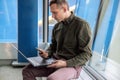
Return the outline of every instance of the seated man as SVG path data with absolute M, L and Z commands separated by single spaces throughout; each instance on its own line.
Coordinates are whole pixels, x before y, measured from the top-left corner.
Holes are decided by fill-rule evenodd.
M 38 67 L 33 67 L 32 65 L 28 65 L 24 68 L 22 72 L 23 78 L 23 80 L 37 80 L 34 78 L 39 77 L 47 77 L 47 80 L 68 80 L 76 78 L 79 76 L 82 66 L 89 60 L 92 55 L 91 46 L 91 31 L 89 26 L 88 23 L 80 18 L 76 17 L 73 13 L 69 11 L 69 6 L 66 0 L 51 0 L 50 3 L 50 8 L 52 15 L 53 18 L 58 22 L 54 27 L 52 33 L 52 39 L 51 43 L 49 47 L 46 51 L 42 50 L 40 50 L 40 56 L 42 56 L 44 58 L 48 58 L 52 57 L 56 59 L 56 61 L 49 65 L 45 67 L 42 66 Z

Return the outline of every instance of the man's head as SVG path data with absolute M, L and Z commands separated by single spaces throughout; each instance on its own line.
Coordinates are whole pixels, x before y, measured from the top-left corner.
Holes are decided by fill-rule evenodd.
M 59 22 L 63 20 L 69 16 L 70 12 L 69 13 L 69 8 L 68 4 L 66 0 L 51 0 L 50 3 L 50 8 L 52 15 L 53 18 Z

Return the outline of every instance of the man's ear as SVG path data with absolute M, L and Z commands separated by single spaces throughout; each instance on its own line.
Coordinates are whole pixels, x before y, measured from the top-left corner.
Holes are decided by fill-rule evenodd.
M 63 9 L 65 13 L 67 10 L 68 10 L 66 5 L 63 5 Z

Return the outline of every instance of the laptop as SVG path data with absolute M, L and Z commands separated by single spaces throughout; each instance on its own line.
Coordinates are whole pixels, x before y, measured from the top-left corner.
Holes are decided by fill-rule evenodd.
M 40 56 L 32 57 L 27 57 L 19 50 L 13 45 L 12 45 L 18 52 L 20 54 L 30 63 L 35 67 L 42 66 L 46 66 L 53 63 L 55 60 L 53 58 L 45 59 Z

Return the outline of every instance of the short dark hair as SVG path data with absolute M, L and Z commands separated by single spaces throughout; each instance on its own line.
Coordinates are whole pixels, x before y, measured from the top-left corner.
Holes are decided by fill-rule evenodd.
M 58 6 L 62 6 L 63 4 L 67 5 L 67 6 L 69 10 L 69 6 L 66 0 L 51 0 L 49 5 L 51 6 L 53 4 L 57 4 Z

